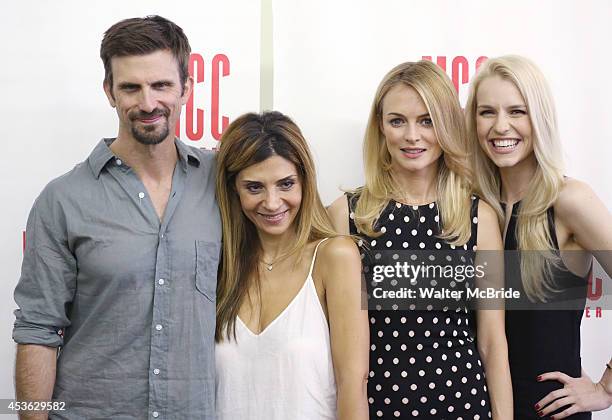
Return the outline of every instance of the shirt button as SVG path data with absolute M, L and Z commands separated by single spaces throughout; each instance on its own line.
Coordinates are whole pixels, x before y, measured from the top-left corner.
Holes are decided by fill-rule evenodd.
M 144 192 L 139 192 L 138 195 L 139 198 L 142 199 L 146 196 L 145 195 Z
M 122 165 L 122 163 L 121 159 L 116 159 L 116 163 L 118 166 Z
M 159 285 L 164 285 L 165 281 L 164 279 L 159 279 L 158 282 Z
M 152 412 L 152 416 L 155 418 L 159 417 L 159 413 L 157 411 L 153 411 L 155 412 Z
M 153 372 L 155 375 L 159 375 L 160 371 L 160 370 L 156 368 L 156 369 L 153 370 Z
M 163 328 L 161 324 L 157 324 L 155 327 L 156 330 L 159 331 L 163 329 L 161 328 Z

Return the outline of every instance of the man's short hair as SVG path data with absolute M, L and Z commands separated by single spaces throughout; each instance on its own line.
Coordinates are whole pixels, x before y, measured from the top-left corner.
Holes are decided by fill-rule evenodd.
M 177 60 L 182 87 L 186 82 L 188 75 L 188 65 L 191 49 L 187 37 L 179 26 L 168 20 L 158 15 L 153 15 L 142 18 L 132 18 L 123 20 L 110 27 L 105 33 L 101 45 L 100 54 L 105 70 L 105 81 L 112 89 L 113 83 L 113 78 L 111 64 L 112 57 L 117 57 L 149 54 L 161 50 L 169 50 Z

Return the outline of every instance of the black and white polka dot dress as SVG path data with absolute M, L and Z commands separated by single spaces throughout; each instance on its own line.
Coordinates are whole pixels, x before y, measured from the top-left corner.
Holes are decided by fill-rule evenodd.
M 456 308 L 435 310 L 377 310 L 371 308 L 369 312 L 371 349 L 368 393 L 370 419 L 486 419 L 491 417 L 490 406 L 482 363 L 474 342 L 474 333 L 470 328 L 467 307 L 460 305 Z M 349 195 L 350 227 L 351 234 L 362 236 L 361 249 L 363 258 L 370 258 L 374 252 L 392 249 L 453 250 L 452 246 L 437 237 L 440 231 L 439 215 L 436 203 L 418 206 L 411 206 L 391 201 L 381 214 L 375 229 L 384 233 L 375 239 L 359 234 L 353 220 L 353 209 L 357 197 Z M 474 198 L 472 202 L 472 235 L 464 249 L 473 254 L 476 244 L 478 199 Z

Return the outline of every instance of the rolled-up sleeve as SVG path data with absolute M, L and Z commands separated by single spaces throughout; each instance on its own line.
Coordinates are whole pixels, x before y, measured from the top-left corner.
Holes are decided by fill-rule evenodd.
M 19 309 L 15 310 L 16 318 L 13 331 L 13 340 L 20 344 L 36 344 L 54 347 L 63 346 L 63 330 L 71 324 L 67 315 L 68 306 L 72 301 L 76 287 L 77 266 L 75 258 L 69 247 L 66 220 L 66 215 L 60 205 L 58 198 L 48 186 L 37 199 L 29 215 L 26 230 L 26 243 L 20 279 L 15 290 L 14 297 Z

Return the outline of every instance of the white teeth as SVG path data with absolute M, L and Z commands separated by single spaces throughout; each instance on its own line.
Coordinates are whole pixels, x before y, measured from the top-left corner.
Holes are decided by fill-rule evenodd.
M 272 221 L 276 221 L 282 219 L 284 216 L 286 212 L 286 211 L 273 215 L 271 215 L 261 214 L 261 216 L 268 220 Z
M 497 147 L 512 147 L 518 144 L 519 141 L 516 139 L 500 139 L 496 140 L 493 140 L 494 146 Z
M 410 153 L 415 154 L 423 152 L 426 149 L 403 149 L 401 150 L 405 153 Z

